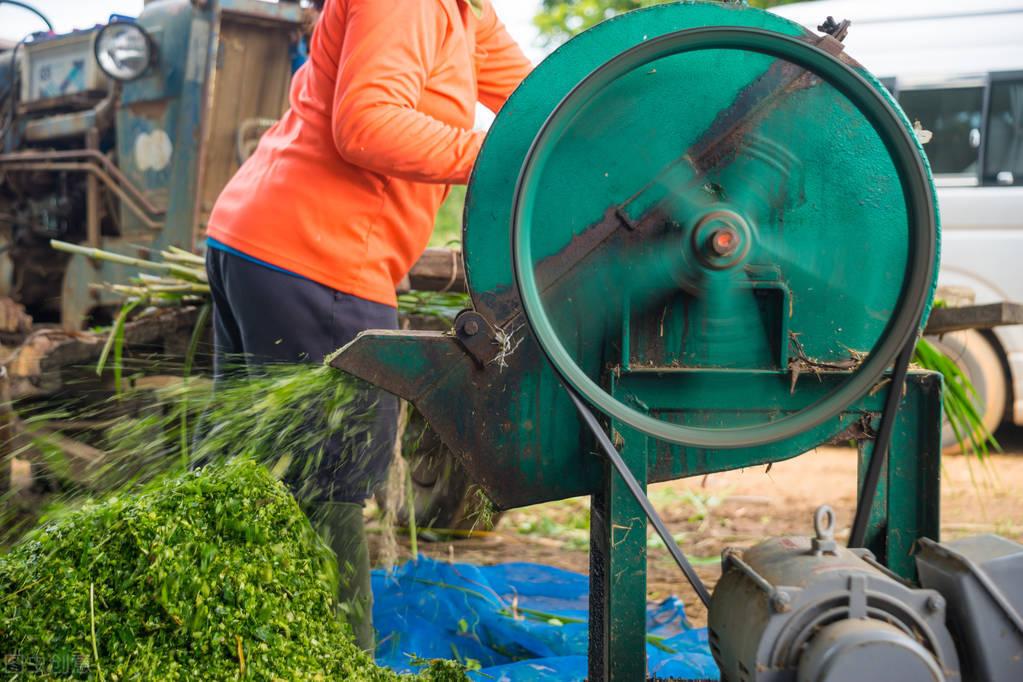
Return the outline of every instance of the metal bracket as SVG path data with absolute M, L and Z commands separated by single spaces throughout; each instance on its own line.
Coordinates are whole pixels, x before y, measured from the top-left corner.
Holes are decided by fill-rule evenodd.
M 847 35 L 852 22 L 849 20 L 836 21 L 832 16 L 828 16 L 825 21 L 817 27 L 818 30 L 840 42 L 844 41 Z
M 454 322 L 454 334 L 459 343 L 474 360 L 479 367 L 483 368 L 495 360 L 501 352 L 503 347 L 498 338 L 497 329 L 481 314 L 472 310 L 465 310 L 458 314 Z

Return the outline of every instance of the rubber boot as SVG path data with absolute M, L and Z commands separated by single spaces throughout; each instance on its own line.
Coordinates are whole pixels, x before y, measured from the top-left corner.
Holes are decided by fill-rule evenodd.
M 353 631 L 355 641 L 360 648 L 372 654 L 375 647 L 375 634 L 372 621 L 372 596 L 368 546 L 363 518 L 363 506 L 353 503 L 326 502 L 307 505 L 309 518 L 319 535 L 336 555 L 339 569 L 339 585 L 337 597 L 339 611 Z

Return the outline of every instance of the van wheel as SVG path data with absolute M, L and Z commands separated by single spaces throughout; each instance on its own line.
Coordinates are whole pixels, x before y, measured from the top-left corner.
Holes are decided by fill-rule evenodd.
M 467 531 L 475 529 L 489 530 L 496 525 L 499 515 L 495 514 L 488 516 L 482 508 L 484 497 L 480 491 L 471 481 L 452 451 L 447 448 L 418 411 L 412 410 L 403 440 L 403 454 L 410 469 L 415 501 L 415 517 L 417 527 Z M 407 527 L 409 520 L 407 504 L 396 510 L 396 524 Z M 386 489 L 381 488 L 375 496 L 382 509 L 387 505 Z
M 928 337 L 929 341 L 953 360 L 969 378 L 977 392 L 976 408 L 987 431 L 992 434 L 1001 423 L 1005 414 L 1008 392 L 1008 386 L 1004 368 L 998 351 L 985 336 L 974 330 L 965 330 L 946 334 L 940 337 Z M 942 448 L 944 453 L 957 453 L 963 450 L 946 418 L 942 431 Z

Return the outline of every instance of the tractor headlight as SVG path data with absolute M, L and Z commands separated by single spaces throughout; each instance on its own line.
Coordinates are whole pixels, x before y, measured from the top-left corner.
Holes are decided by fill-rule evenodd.
M 155 59 L 155 46 L 150 36 L 137 24 L 129 22 L 113 22 L 103 27 L 96 37 L 94 45 L 95 56 L 102 71 L 109 77 L 119 81 L 131 81 L 143 75 Z

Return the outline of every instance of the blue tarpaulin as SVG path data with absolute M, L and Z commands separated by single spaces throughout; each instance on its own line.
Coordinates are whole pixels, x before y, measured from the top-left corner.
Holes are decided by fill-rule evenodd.
M 434 561 L 424 557 L 389 572 L 378 570 L 373 573 L 374 619 L 378 639 L 377 662 L 400 672 L 415 672 L 419 659 L 454 658 L 481 668 L 471 676 L 481 682 L 529 682 L 543 680 L 586 680 L 588 577 L 544 565 L 521 563 L 479 566 Z M 681 600 L 672 597 L 647 609 L 648 669 L 651 677 L 694 679 L 717 679 L 719 674 L 708 647 L 706 628 L 689 628 Z

